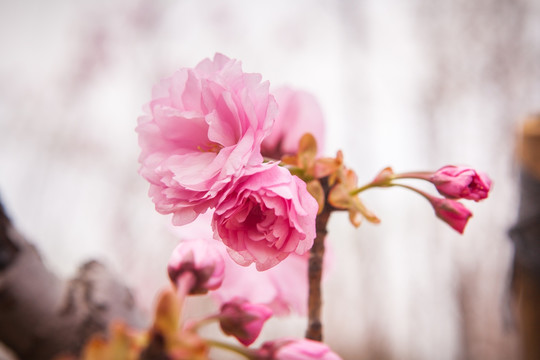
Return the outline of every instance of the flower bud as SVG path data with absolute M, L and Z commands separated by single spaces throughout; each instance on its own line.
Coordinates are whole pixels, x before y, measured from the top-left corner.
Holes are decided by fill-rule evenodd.
M 209 241 L 201 240 L 191 240 L 182 242 L 174 249 L 168 264 L 168 274 L 173 283 L 177 282 L 183 274 L 189 272 L 193 275 L 194 281 L 187 292 L 192 295 L 197 294 L 205 294 L 210 290 L 214 290 L 220 287 L 224 277 L 224 260 L 218 249 L 212 245 Z
M 460 233 L 463 233 L 465 227 L 468 221 L 472 214 L 466 207 L 457 201 L 449 199 L 443 198 L 430 197 L 429 199 L 435 211 L 437 216 L 444 221 L 453 228 Z
M 485 174 L 468 167 L 446 166 L 440 169 L 431 175 L 429 179 L 436 187 L 439 193 L 446 197 L 457 199 L 462 198 L 477 201 L 487 198 L 491 185 L 491 179 Z
M 270 318 L 272 314 L 270 308 L 262 304 L 253 304 L 242 298 L 236 298 L 221 305 L 220 320 L 220 325 L 222 330 L 225 334 L 235 336 L 243 345 L 248 346 L 254 342 L 259 335 L 266 320 Z
M 341 358 L 329 348 L 326 344 L 308 339 L 300 339 L 284 338 L 264 343 L 257 353 L 260 360 L 318 360 L 341 360 Z

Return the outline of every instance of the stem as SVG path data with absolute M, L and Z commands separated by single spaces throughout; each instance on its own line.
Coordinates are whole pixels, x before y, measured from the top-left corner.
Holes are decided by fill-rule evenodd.
M 321 281 L 323 265 L 323 258 L 325 249 L 324 240 L 327 233 L 327 224 L 331 211 L 325 208 L 316 218 L 316 237 L 310 252 L 308 272 L 309 287 L 308 300 L 308 326 L 305 337 L 312 340 L 322 341 L 322 331 L 321 312 L 322 302 Z
M 409 172 L 407 173 L 393 174 L 389 177 L 381 181 L 374 181 L 353 190 L 349 194 L 352 196 L 359 194 L 359 193 L 374 187 L 388 187 L 396 185 L 400 187 L 400 184 L 395 184 L 390 181 L 397 179 L 418 179 L 428 181 L 430 181 L 430 176 L 434 174 L 431 172 Z M 413 189 L 412 187 L 408 189 Z
M 359 193 L 364 191 L 370 188 L 380 186 L 379 184 L 375 183 L 369 183 L 365 185 L 356 189 L 355 189 L 349 193 L 351 197 L 352 196 L 359 194 Z
M 177 278 L 176 283 L 176 292 L 179 306 L 180 316 L 181 320 L 182 316 L 185 300 L 189 294 L 196 282 L 195 275 L 191 271 L 187 271 L 182 274 Z
M 349 192 L 349 196 L 354 196 L 364 191 L 374 187 L 388 187 L 394 185 L 391 181 L 395 178 L 399 178 L 399 176 L 397 175 L 393 175 L 390 177 L 388 177 L 384 179 L 379 180 L 375 180 L 367 184 L 353 190 Z
M 432 196 L 418 189 L 408 185 L 396 183 L 392 183 L 388 185 L 391 186 L 396 186 L 405 188 L 415 192 L 427 199 L 431 204 L 432 201 Z
M 214 347 L 223 349 L 243 355 L 246 358 L 251 360 L 255 360 L 257 359 L 257 355 L 251 350 L 250 349 L 231 344 L 222 342 L 217 340 L 214 340 L 208 339 L 206 340 L 205 340 L 207 344 Z
M 429 172 L 423 171 L 425 172 L 410 172 L 406 173 L 394 174 L 393 177 L 395 179 L 418 179 L 425 180 L 429 181 L 430 176 L 433 175 L 433 172 Z
M 186 327 L 189 327 L 190 330 L 197 331 L 201 328 L 207 325 L 215 322 L 220 321 L 220 315 L 218 314 L 214 314 L 198 320 L 190 322 Z

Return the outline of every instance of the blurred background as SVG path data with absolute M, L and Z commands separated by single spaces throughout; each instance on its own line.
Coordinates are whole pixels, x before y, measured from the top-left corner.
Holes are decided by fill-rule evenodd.
M 345 359 L 514 359 L 517 347 L 507 291 L 513 249 L 506 232 L 516 219 L 518 200 L 518 168 L 514 161 L 515 131 L 525 115 L 540 110 L 540 2 L 533 0 L 379 1 L 282 0 L 136 1 L 57 1 L 0 1 L 0 195 L 15 224 L 38 246 L 51 269 L 65 277 L 72 275 L 80 263 L 92 257 L 106 262 L 134 288 L 139 303 L 149 310 L 156 291 L 167 283 L 165 264 L 177 240 L 170 229 L 169 218 L 156 213 L 147 194 L 147 183 L 137 174 L 139 149 L 134 128 L 155 82 L 182 67 L 191 67 L 217 52 L 242 60 L 245 72 L 258 72 L 275 87 L 288 85 L 309 91 L 319 99 L 327 121 L 326 155 L 343 149 L 346 163 L 357 171 L 361 183 L 368 182 L 380 169 L 391 165 L 395 171 L 434 170 L 445 164 L 469 165 L 488 173 L 495 183 L 488 201 L 467 204 L 475 214 L 462 237 L 435 217 L 429 204 L 419 197 L 398 189 L 374 190 L 363 195 L 364 203 L 383 220 L 379 226 L 366 223 L 354 230 L 345 215 L 335 214 L 330 221 L 330 242 L 336 259 L 325 285 L 325 341 Z M 284 335 L 303 336 L 306 319 L 274 319 L 259 341 Z M 192 305 L 195 313 L 208 302 Z

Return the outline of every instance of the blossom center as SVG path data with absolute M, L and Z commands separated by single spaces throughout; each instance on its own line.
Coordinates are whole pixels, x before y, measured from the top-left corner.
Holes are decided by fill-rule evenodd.
M 198 145 L 197 148 L 200 152 L 210 152 L 219 153 L 220 150 L 224 148 L 224 146 L 218 143 L 212 142 L 208 142 L 202 145 Z
M 251 209 L 245 221 L 245 224 L 249 227 L 255 227 L 265 219 L 265 215 L 264 214 L 260 208 L 256 206 Z

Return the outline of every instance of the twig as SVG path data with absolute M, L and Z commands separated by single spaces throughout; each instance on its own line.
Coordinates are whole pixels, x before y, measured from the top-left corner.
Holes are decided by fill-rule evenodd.
M 322 341 L 322 331 L 321 312 L 322 302 L 321 281 L 323 265 L 323 260 L 325 248 L 324 242 L 327 232 L 327 225 L 331 211 L 330 207 L 326 207 L 317 217 L 316 222 L 316 237 L 313 246 L 310 251 L 308 274 L 309 284 L 308 307 L 308 326 L 305 337 L 312 340 Z

